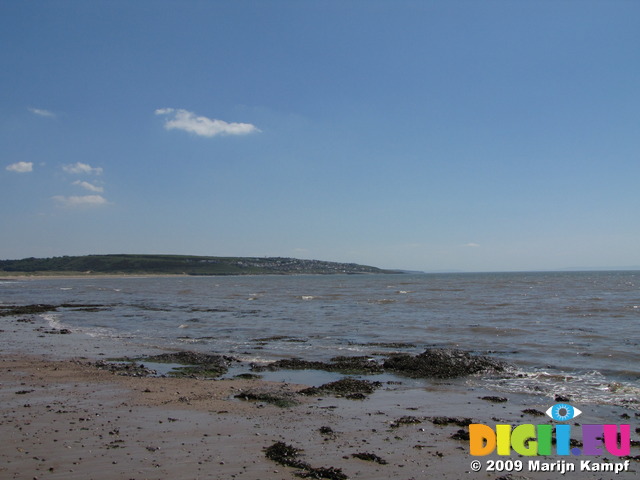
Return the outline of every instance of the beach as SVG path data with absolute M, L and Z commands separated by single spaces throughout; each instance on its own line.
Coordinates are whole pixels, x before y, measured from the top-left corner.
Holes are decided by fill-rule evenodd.
M 203 479 L 207 478 L 292 479 L 299 470 L 278 464 L 265 456 L 265 449 L 279 441 L 302 450 L 301 459 L 314 467 L 339 469 L 350 478 L 426 478 L 427 473 L 447 478 L 454 472 L 460 472 L 459 454 L 465 443 L 446 438 L 460 429 L 454 426 L 438 427 L 427 421 L 392 428 L 393 422 L 403 417 L 443 413 L 445 405 L 433 408 L 421 404 L 422 398 L 382 391 L 363 401 L 332 397 L 297 397 L 298 405 L 286 409 L 261 401 L 244 401 L 233 397 L 246 390 L 280 394 L 301 390 L 309 385 L 237 379 L 217 380 L 125 376 L 96 368 L 95 363 L 99 356 L 88 357 L 88 350 L 98 351 L 93 344 L 77 342 L 76 358 L 56 359 L 56 343 L 71 344 L 74 333 L 41 335 L 36 325 L 5 316 L 2 337 L 6 345 L 22 344 L 31 333 L 42 353 L 37 355 L 5 354 L 1 355 L 2 429 L 6 434 L 0 450 L 2 478 L 153 479 Z M 387 464 L 362 460 L 351 456 L 363 453 L 375 454 Z
M 265 479 L 322 478 L 405 479 L 450 478 L 554 478 L 547 472 L 486 472 L 489 459 L 524 459 L 515 453 L 510 457 L 470 457 L 465 421 L 489 424 L 547 423 L 548 418 L 538 416 L 551 402 L 543 396 L 509 394 L 503 396 L 457 379 L 437 381 L 429 387 L 403 389 L 402 381 L 389 381 L 361 399 L 331 394 L 309 396 L 298 394 L 319 379 L 310 371 L 305 384 L 238 378 L 211 379 L 121 375 L 121 371 L 104 369 L 105 358 L 127 350 L 127 345 L 72 332 L 61 334 L 46 329 L 47 323 L 38 315 L 2 316 L 1 397 L 3 442 L 0 447 L 0 477 L 10 479 Z M 635 410 L 608 405 L 592 409 L 592 417 L 611 423 L 636 422 Z M 244 391 L 296 400 L 293 406 L 278 406 L 266 401 L 235 398 Z M 295 453 L 295 458 L 268 459 L 269 448 L 275 445 L 285 446 Z M 569 471 L 562 478 L 614 478 L 600 472 Z M 637 461 L 633 462 L 621 478 L 636 476 Z M 469 467 L 474 459 L 482 461 L 482 471 L 473 473 Z M 621 462 L 619 458 L 608 456 L 611 462 Z M 127 351 L 132 355 L 149 352 Z M 537 408 L 538 414 L 524 413 Z M 576 457 L 566 459 L 577 464 Z

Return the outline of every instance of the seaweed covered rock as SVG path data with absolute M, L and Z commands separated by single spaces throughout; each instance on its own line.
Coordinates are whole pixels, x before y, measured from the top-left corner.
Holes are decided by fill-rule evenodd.
M 350 378 L 343 378 L 343 379 L 316 387 L 309 387 L 298 392 L 299 394 L 313 396 L 327 394 L 342 396 L 349 399 L 364 399 L 368 395 L 372 393 L 378 388 L 383 385 L 379 382 L 373 382 L 365 380 L 361 380 Z
M 148 368 L 143 365 L 136 362 L 108 362 L 100 360 L 91 364 L 92 365 L 100 370 L 105 370 L 117 375 L 123 376 L 142 377 L 154 376 L 158 373 L 156 371 Z
M 385 369 L 401 375 L 417 378 L 427 377 L 442 378 L 452 378 L 490 371 L 503 371 L 508 365 L 504 362 L 490 357 L 473 355 L 469 352 L 456 349 L 441 349 L 433 348 L 426 351 L 416 356 L 405 354 L 394 355 L 386 359 L 383 365 Z
M 348 374 L 373 374 L 382 373 L 383 369 L 381 365 L 369 357 L 365 356 L 339 356 L 332 358 L 330 362 L 310 361 L 297 358 L 281 359 L 266 365 L 252 365 L 252 371 L 258 371 L 299 370 L 318 370 Z
M 176 363 L 186 365 L 206 365 L 210 364 L 223 363 L 227 364 L 236 359 L 232 357 L 214 354 L 206 354 L 197 352 L 185 351 L 178 352 L 165 353 L 145 358 L 149 361 L 160 363 Z
M 33 304 L 31 305 L 4 305 L 0 306 L 0 317 L 6 316 L 25 315 L 32 315 L 54 311 L 58 308 L 58 306 L 46 304 Z
M 142 359 L 148 362 L 163 363 L 174 363 L 184 365 L 183 367 L 174 368 L 169 374 L 170 376 L 199 377 L 214 378 L 226 373 L 231 362 L 238 361 L 233 357 L 214 354 L 207 354 L 196 352 L 183 351 L 177 352 L 165 353 L 153 356 L 145 357 Z

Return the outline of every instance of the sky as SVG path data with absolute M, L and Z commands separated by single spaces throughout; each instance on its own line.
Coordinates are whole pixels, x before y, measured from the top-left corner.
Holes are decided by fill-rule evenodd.
M 277 256 L 361 263 L 380 267 L 430 271 L 511 271 L 640 266 L 640 2 L 609 0 L 469 0 L 166 1 L 0 0 L 0 259 L 112 253 L 157 253 L 227 256 Z

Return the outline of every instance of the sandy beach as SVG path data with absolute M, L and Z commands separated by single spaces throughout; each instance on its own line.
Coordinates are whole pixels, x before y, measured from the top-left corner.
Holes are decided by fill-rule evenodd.
M 114 353 L 104 339 L 93 339 L 73 332 L 64 335 L 45 332 L 38 317 L 2 316 L 2 348 L 0 375 L 3 442 L 0 446 L 0 477 L 8 479 L 156 479 L 274 479 L 312 478 L 409 479 L 454 478 L 554 478 L 553 473 L 525 471 L 505 477 L 506 472 L 471 472 L 468 440 L 457 435 L 468 428 L 456 423 L 471 418 L 474 423 L 545 423 L 545 417 L 528 415 L 524 409 L 548 409 L 549 398 L 510 395 L 497 402 L 490 400 L 494 394 L 458 380 L 434 382 L 431 387 L 407 389 L 391 381 L 359 401 L 333 395 L 304 396 L 296 393 L 315 383 L 311 372 L 307 385 L 238 378 L 215 380 L 184 378 L 122 376 L 96 367 L 96 361 Z M 266 450 L 278 443 L 297 449 L 294 461 L 309 467 L 305 470 L 269 459 Z M 265 393 L 295 399 L 296 405 L 282 408 L 264 401 L 247 401 L 235 397 L 241 392 Z M 634 413 L 621 407 L 599 406 L 601 418 L 621 422 L 620 416 L 628 414 L 635 421 Z M 608 473 L 568 472 L 562 478 L 611 478 Z M 617 479 L 636 476 L 637 462 L 631 462 L 631 468 Z M 479 458 L 486 465 L 487 460 L 499 458 L 493 455 Z M 511 459 L 523 459 L 514 453 Z

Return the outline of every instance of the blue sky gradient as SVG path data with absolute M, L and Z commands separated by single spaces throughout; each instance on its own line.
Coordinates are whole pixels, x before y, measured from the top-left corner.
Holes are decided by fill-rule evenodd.
M 640 266 L 640 134 L 640 3 L 631 1 L 192 1 L 0 1 L 0 221 L 2 225 L 0 259 L 99 253 L 165 253 L 210 255 L 285 256 L 364 263 L 383 267 L 433 271 L 551 270 L 572 267 Z

